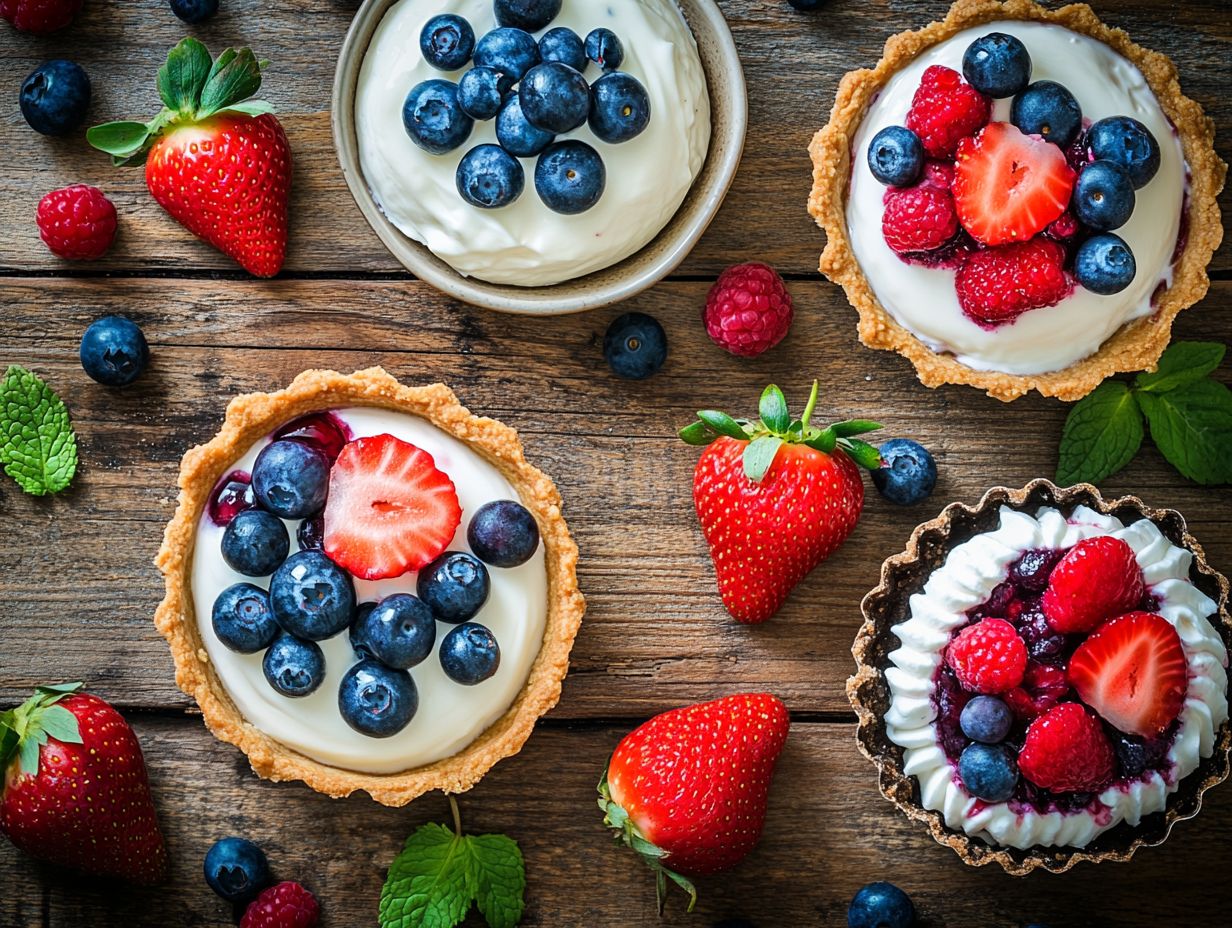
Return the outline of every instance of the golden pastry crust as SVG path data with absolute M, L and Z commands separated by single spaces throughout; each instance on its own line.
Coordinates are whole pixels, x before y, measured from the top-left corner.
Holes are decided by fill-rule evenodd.
M 361 789 L 385 805 L 400 806 L 433 789 L 454 793 L 470 789 L 498 761 L 519 752 L 539 718 L 558 702 L 573 643 L 586 607 L 575 576 L 578 552 L 561 512 L 561 498 L 552 480 L 526 461 L 517 431 L 496 421 L 473 415 L 446 386 L 405 387 L 378 366 L 349 375 L 320 370 L 304 371 L 284 391 L 240 395 L 230 402 L 221 431 L 207 444 L 188 450 L 181 464 L 178 505 L 155 563 L 165 576 L 165 595 L 154 620 L 171 647 L 179 687 L 198 702 L 211 733 L 243 750 L 257 775 L 276 781 L 300 780 L 319 792 L 339 798 Z M 462 441 L 495 466 L 516 489 L 523 504 L 535 515 L 545 547 L 549 605 L 543 643 L 525 686 L 505 714 L 462 751 L 450 757 L 396 774 L 376 775 L 344 770 L 322 764 L 286 747 L 244 720 L 209 661 L 199 634 L 190 587 L 192 560 L 197 527 L 215 484 L 254 443 L 284 423 L 306 413 L 344 406 L 371 406 L 416 415 Z
M 1214 152 L 1214 122 L 1203 114 L 1200 105 L 1182 94 L 1176 69 L 1167 57 L 1135 44 L 1124 31 L 1105 26 L 1087 4 L 1074 4 L 1050 11 L 1029 0 L 957 0 L 944 20 L 893 36 L 886 43 L 883 57 L 876 68 L 851 71 L 842 78 L 828 124 L 816 134 L 809 147 L 814 169 L 809 211 L 828 236 L 820 261 L 820 272 L 843 288 L 851 305 L 859 312 L 859 338 L 868 347 L 899 352 L 914 364 L 921 382 L 932 388 L 947 383 L 972 385 L 1003 401 L 1010 401 L 1032 390 L 1067 401 L 1078 400 L 1113 373 L 1153 369 L 1170 340 L 1172 323 L 1177 313 L 1202 299 L 1208 290 L 1207 267 L 1224 234 L 1217 199 L 1228 169 Z M 1187 240 L 1175 267 L 1173 284 L 1156 299 L 1154 314 L 1126 323 L 1093 354 L 1060 371 L 1026 376 L 975 370 L 926 346 L 881 306 L 859 266 L 847 234 L 846 203 L 851 171 L 852 142 L 870 103 L 894 74 L 925 50 L 970 27 L 1005 19 L 1054 23 L 1107 44 L 1138 67 L 1178 131 L 1191 176 L 1186 216 Z
M 1128 861 L 1140 847 L 1162 845 L 1176 823 L 1198 814 L 1205 791 L 1229 777 L 1232 723 L 1225 721 L 1216 733 L 1214 752 L 1168 797 L 1165 811 L 1147 816 L 1137 828 L 1122 822 L 1084 847 L 1042 847 L 1025 850 L 995 846 L 946 826 L 942 813 L 921 806 L 917 781 L 904 771 L 904 750 L 889 739 L 883 720 L 892 700 L 885 674 L 891 652 L 899 645 L 892 627 L 908 618 L 908 597 L 918 591 L 954 546 L 998 525 L 1000 507 L 1033 512 L 1046 505 L 1067 512 L 1081 504 L 1128 522 L 1149 518 L 1169 540 L 1194 554 L 1189 579 L 1218 604 L 1218 613 L 1210 618 L 1227 646 L 1232 649 L 1232 618 L 1229 614 L 1229 581 L 1207 564 L 1202 548 L 1188 531 L 1184 518 L 1173 510 L 1151 509 L 1135 496 L 1107 500 L 1089 483 L 1061 489 L 1045 479 L 1038 479 L 1017 490 L 1001 487 L 990 489 L 975 507 L 954 502 L 936 518 L 917 527 L 903 552 L 883 562 L 879 585 L 866 595 L 861 605 L 864 621 L 851 649 L 858 668 L 847 684 L 847 695 L 858 717 L 857 738 L 861 752 L 877 766 L 881 793 L 911 819 L 925 823 L 936 841 L 953 849 L 971 867 L 996 863 L 1015 877 L 1040 869 L 1061 873 L 1084 861 Z

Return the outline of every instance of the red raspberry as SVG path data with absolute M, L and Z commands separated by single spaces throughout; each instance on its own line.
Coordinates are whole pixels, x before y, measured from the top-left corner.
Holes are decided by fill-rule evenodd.
M 1073 289 L 1073 283 L 1064 270 L 1065 251 L 1061 245 L 1048 239 L 1036 238 L 1029 241 L 994 247 L 973 253 L 956 275 L 955 284 L 959 301 L 964 313 L 977 323 L 995 325 L 1012 321 L 1027 310 L 1054 305 L 1069 295 Z
M 1098 719 L 1079 703 L 1070 702 L 1057 705 L 1030 725 L 1018 761 L 1020 771 L 1025 778 L 1037 786 L 1057 792 L 1094 792 L 1105 786 L 1112 778 L 1115 767 L 1115 754 Z
M 722 273 L 709 292 L 703 314 L 703 320 L 709 337 L 718 345 L 734 355 L 745 357 L 756 357 L 781 341 L 787 333 L 793 317 L 793 305 L 791 297 L 778 273 L 766 264 L 750 263 L 730 267 Z
M 1142 601 L 1145 591 L 1144 579 L 1132 548 L 1122 540 L 1111 536 L 1101 536 L 1081 541 L 1067 552 L 1051 573 L 1041 604 L 1046 620 L 1055 631 L 1063 633 L 1089 633 L 1106 620 L 1133 610 Z
M 1003 694 L 1003 699 L 1020 719 L 1032 720 L 1046 712 L 1054 706 L 1069 693 L 1070 688 L 1066 672 L 1058 667 L 1029 660 L 1024 676 L 1022 685 Z
M 984 694 L 999 694 L 1016 688 L 1023 680 L 1028 657 L 1026 646 L 1010 622 L 997 618 L 988 618 L 962 629 L 954 638 L 947 651 L 947 662 L 954 672 L 960 684 L 967 690 Z
M 7 20 L 19 31 L 38 33 L 49 33 L 63 28 L 71 23 L 82 6 L 82 0 L 0 0 L 0 16 Z
M 953 160 L 959 140 L 973 135 L 990 121 L 991 101 L 964 81 L 958 72 L 944 66 L 934 65 L 925 70 L 906 119 L 906 127 L 918 134 L 928 157 Z
M 240 928 L 315 928 L 319 918 L 319 905 L 313 894 L 296 882 L 282 882 L 263 891 L 247 908 L 240 923 Z
M 37 208 L 37 222 L 41 237 L 53 253 L 65 259 L 84 260 L 98 259 L 105 254 L 114 240 L 117 224 L 115 207 L 98 188 L 78 184 L 52 191 L 43 197 Z
M 959 224 L 952 197 L 946 190 L 922 185 L 912 188 L 888 192 L 885 197 L 885 208 L 882 220 L 883 235 L 888 245 L 897 253 L 904 254 L 932 251 L 948 243 L 958 231 Z
M 934 187 L 938 189 L 951 190 L 955 176 L 955 168 L 953 162 L 943 161 L 926 161 L 920 185 Z
M 1074 214 L 1067 210 L 1057 219 L 1052 222 L 1045 230 L 1044 234 L 1051 239 L 1061 242 L 1069 241 L 1077 235 L 1080 229 L 1080 225 Z

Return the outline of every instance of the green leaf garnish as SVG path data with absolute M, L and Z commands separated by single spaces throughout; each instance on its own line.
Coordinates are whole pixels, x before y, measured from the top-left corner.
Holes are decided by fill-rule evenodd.
M 45 382 L 24 368 L 13 364 L 8 370 L 0 388 L 0 461 L 5 471 L 27 493 L 38 496 L 61 492 L 69 486 L 76 472 L 78 457 L 76 438 L 65 404 Z
M 524 862 L 519 846 L 512 839 L 500 834 L 475 835 L 469 838 L 475 885 L 476 904 L 491 928 L 514 928 L 521 919 L 524 907 L 525 873 Z
M 1216 342 L 1177 342 L 1169 347 L 1161 356 L 1156 371 L 1138 374 L 1134 381 L 1136 390 L 1153 393 L 1163 393 L 1205 378 L 1221 365 L 1227 346 Z
M 1142 392 L 1138 394 L 1138 401 L 1147 419 L 1153 441 L 1167 460 L 1184 476 L 1200 484 L 1212 485 L 1232 482 L 1232 393 L 1224 384 L 1209 379 L 1197 381 L 1161 394 Z
M 765 388 L 761 397 L 759 407 L 760 418 L 768 430 L 774 434 L 782 434 L 788 430 L 791 420 L 786 400 L 781 390 L 777 385 L 771 384 Z
M 1136 399 L 1126 383 L 1118 381 L 1106 381 L 1072 408 L 1064 425 L 1056 481 L 1062 485 L 1081 483 L 1097 483 L 1116 473 L 1129 463 L 1139 450 L 1144 433 L 1142 418 Z

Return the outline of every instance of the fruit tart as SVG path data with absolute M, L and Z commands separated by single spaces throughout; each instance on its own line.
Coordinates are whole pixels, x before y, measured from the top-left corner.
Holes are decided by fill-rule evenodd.
M 456 793 L 472 787 L 499 759 L 519 752 L 538 718 L 556 704 L 585 605 L 576 580 L 577 550 L 561 513 L 561 499 L 551 480 L 525 460 L 517 432 L 497 421 L 472 415 L 444 385 L 408 388 L 377 367 L 349 375 L 317 370 L 303 372 L 284 391 L 239 396 L 229 404 L 222 431 L 182 459 L 178 506 L 157 559 L 167 589 L 155 622 L 171 646 L 179 686 L 196 700 L 212 733 L 244 750 L 257 774 L 273 780 L 299 780 L 335 798 L 363 789 L 384 805 L 401 805 L 434 788 Z
M 1090 484 L 1063 489 L 1038 479 L 1019 491 L 996 487 L 974 508 L 956 503 L 914 531 L 906 551 L 884 562 L 880 585 L 863 600 L 864 623 L 853 648 L 858 668 L 847 689 L 859 717 L 859 747 L 878 766 L 882 793 L 972 866 L 996 862 L 1017 876 L 1039 867 L 1062 872 L 1082 860 L 1128 860 L 1140 846 L 1163 843 L 1175 822 L 1197 814 L 1205 791 L 1229 774 L 1228 647 L 1232 637 L 1227 580 L 1210 567 L 1179 513 L 1149 508 L 1133 496 L 1106 501 Z
M 859 336 L 868 347 L 898 351 L 912 362 L 924 384 L 969 383 L 1006 402 L 1032 390 L 1069 401 L 1082 397 L 1112 373 L 1152 368 L 1167 345 L 1174 316 L 1206 295 L 1208 264 L 1223 235 L 1217 198 L 1227 170 L 1213 149 L 1213 124 L 1182 91 L 1171 60 L 1134 44 L 1124 32 L 1105 26 L 1087 5 L 1074 4 L 1050 11 L 1029 0 L 958 0 L 943 21 L 890 38 L 878 66 L 850 72 L 842 79 L 829 123 L 811 142 L 814 176 L 809 210 L 828 235 L 820 270 L 842 288 L 860 315 Z

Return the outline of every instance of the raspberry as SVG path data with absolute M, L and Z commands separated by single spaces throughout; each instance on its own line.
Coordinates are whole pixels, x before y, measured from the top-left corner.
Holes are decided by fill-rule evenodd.
M 83 0 L 0 0 L 0 16 L 9 21 L 19 31 L 35 33 L 49 33 L 65 27 L 71 23 L 81 8 Z
M 958 72 L 942 66 L 934 65 L 925 70 L 906 119 L 906 127 L 918 134 L 928 157 L 940 159 L 953 159 L 958 143 L 962 138 L 971 136 L 988 123 L 991 111 L 991 101 L 964 81 Z
M 1044 234 L 1051 239 L 1061 242 L 1069 241 L 1077 235 L 1080 229 L 1080 225 L 1074 214 L 1067 210 L 1046 228 Z
M 1003 694 L 1003 699 L 1019 718 L 1029 720 L 1036 718 L 1055 706 L 1070 690 L 1066 672 L 1060 668 L 1032 660 L 1028 662 L 1022 685 Z
M 722 273 L 709 292 L 703 314 L 703 320 L 709 337 L 718 345 L 734 355 L 753 358 L 779 343 L 787 333 L 793 317 L 793 301 L 776 271 L 765 264 L 750 263 L 730 267 Z
M 1017 687 L 1023 680 L 1028 657 L 1026 646 L 1010 623 L 1000 618 L 988 618 L 962 629 L 954 638 L 947 651 L 947 662 L 965 689 L 984 694 L 999 694 Z
M 966 316 L 981 324 L 996 325 L 1012 321 L 1026 311 L 1056 304 L 1073 292 L 1073 283 L 1063 268 L 1065 253 L 1063 246 L 1048 239 L 1037 238 L 1029 241 L 990 248 L 972 254 L 957 274 L 955 284 L 960 304 Z
M 886 193 L 882 225 L 883 235 L 888 245 L 899 254 L 931 251 L 941 247 L 951 240 L 958 231 L 958 221 L 952 198 L 948 191 L 929 186 L 919 186 L 905 190 Z
M 315 928 L 319 918 L 319 905 L 313 894 L 297 883 L 291 882 L 282 882 L 263 891 L 247 908 L 240 923 L 240 928 Z
M 1094 792 L 1106 785 L 1112 777 L 1115 769 L 1115 754 L 1099 720 L 1080 704 L 1071 702 L 1057 705 L 1030 725 L 1018 761 L 1021 774 L 1036 786 L 1056 792 Z
M 78 184 L 52 191 L 44 196 L 38 206 L 36 218 L 41 237 L 53 253 L 65 259 L 84 260 L 97 259 L 106 253 L 115 238 L 117 220 L 115 207 L 98 188 Z
M 921 186 L 928 186 L 949 191 L 954 183 L 955 171 L 953 163 L 946 161 L 927 161 L 925 165 L 920 183 Z
M 1067 552 L 1050 574 L 1048 587 L 1042 599 L 1042 608 L 1049 625 L 1059 633 L 1087 633 L 1093 630 L 1105 620 L 1131 611 L 1139 604 L 1145 593 L 1144 579 L 1132 548 L 1122 540 L 1111 536 L 1101 536 L 1081 541 Z

